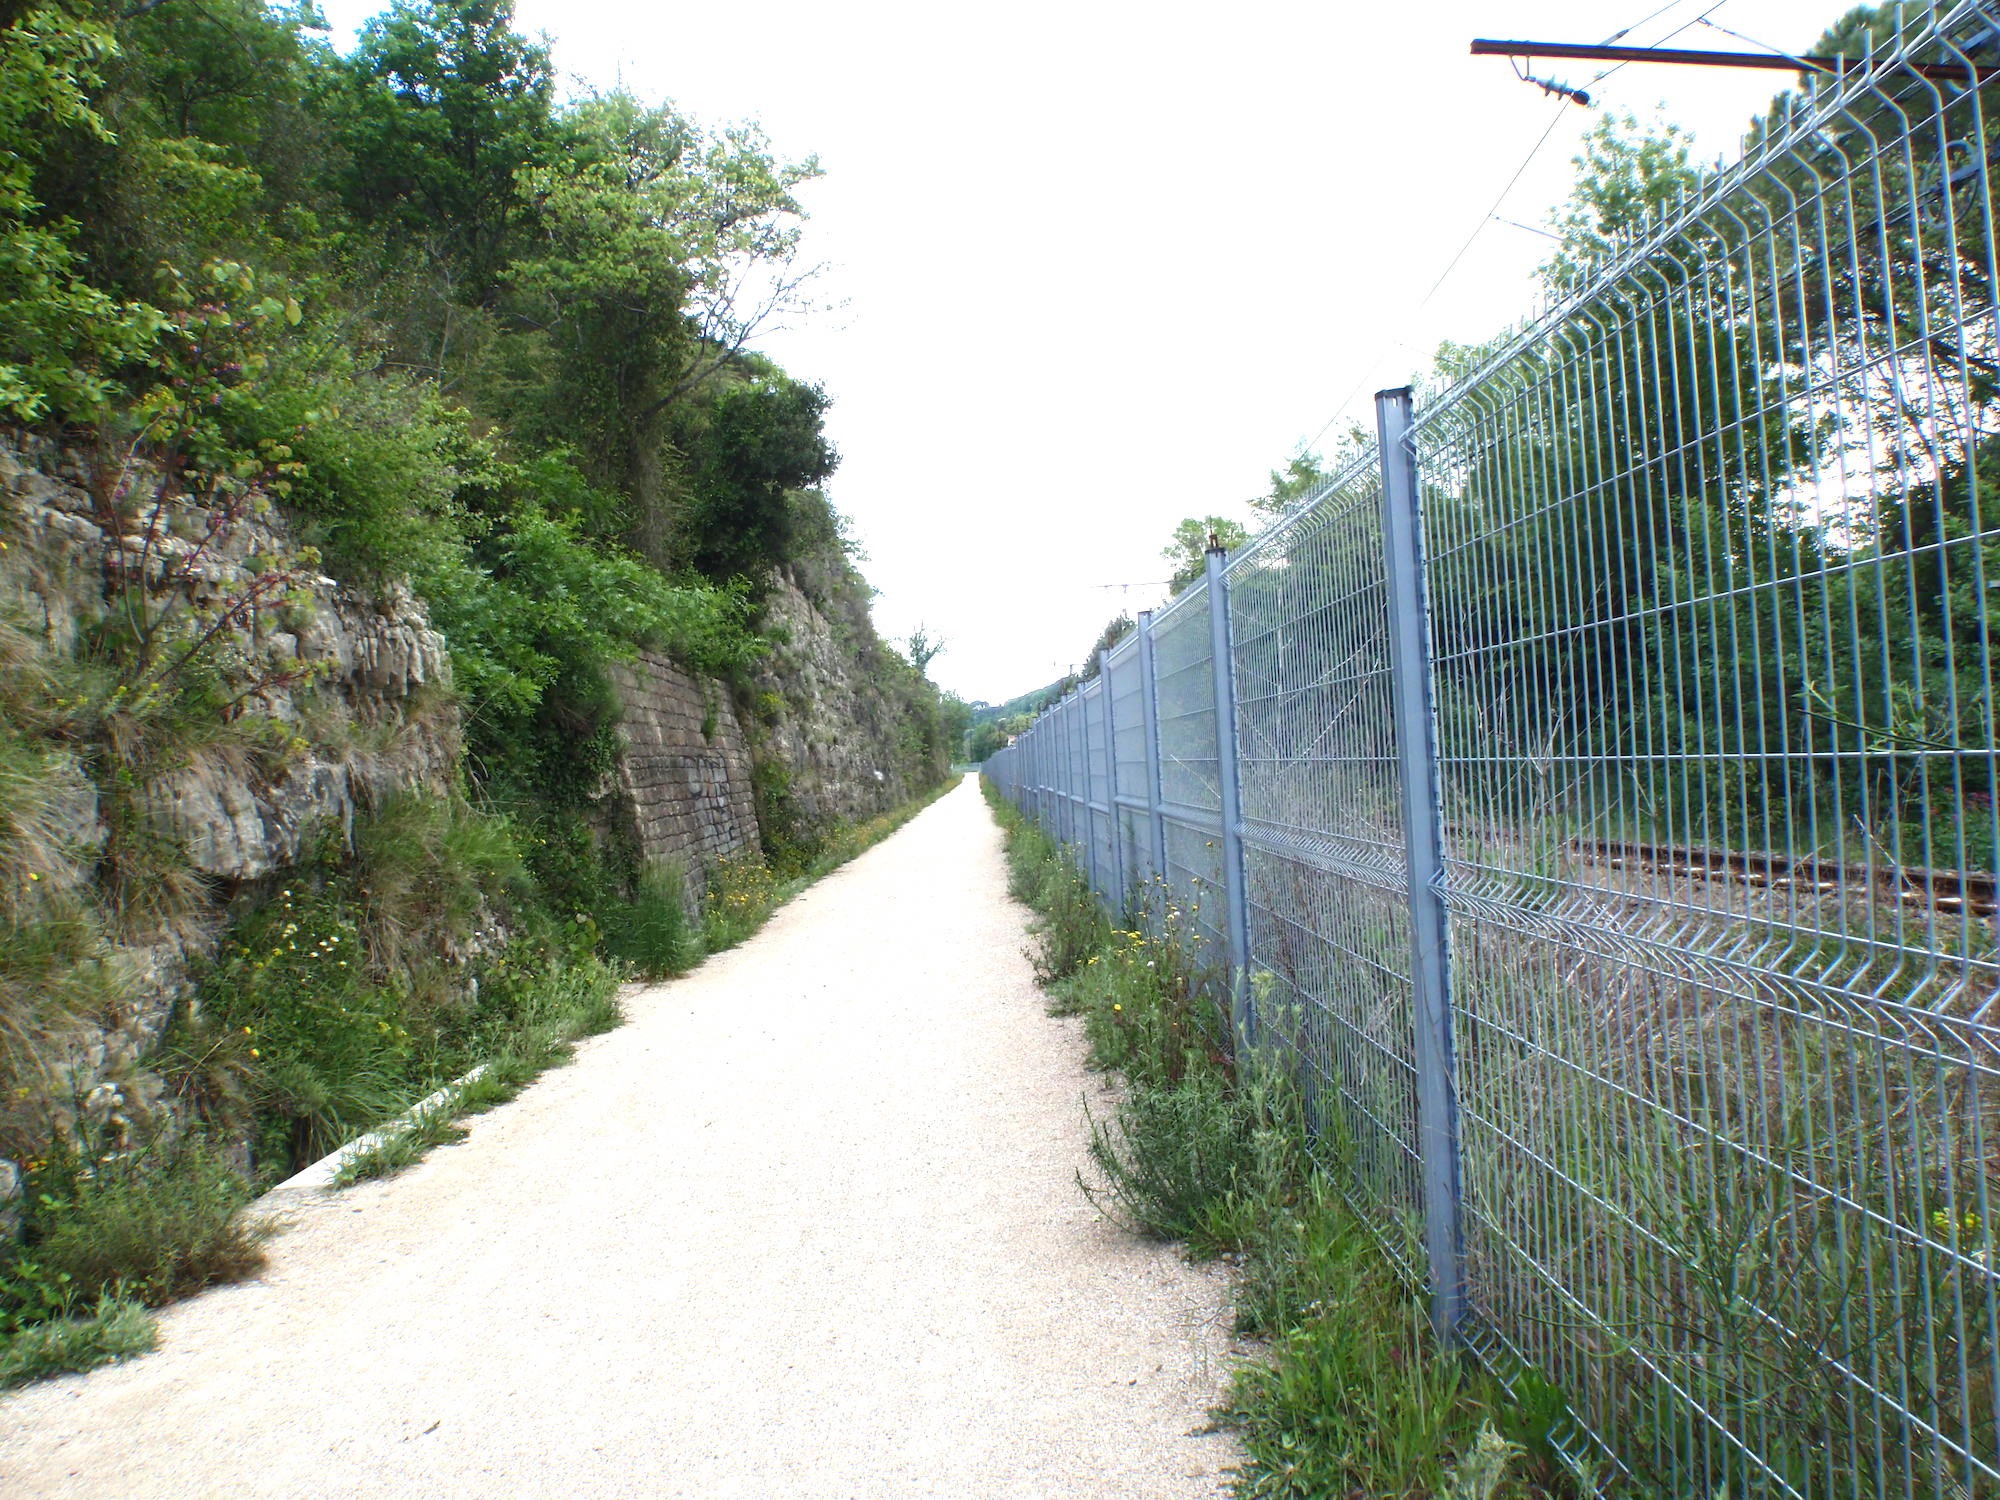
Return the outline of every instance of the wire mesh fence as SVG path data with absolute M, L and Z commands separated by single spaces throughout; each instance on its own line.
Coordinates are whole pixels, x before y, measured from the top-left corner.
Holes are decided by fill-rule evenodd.
M 1992 617 L 2000 576 L 2000 345 L 1993 199 L 2000 16 L 1989 3 L 1918 13 L 1864 66 L 1782 100 L 1738 165 L 1616 246 L 1560 304 L 1404 422 L 1393 395 L 1380 406 L 1383 442 L 1107 654 L 1102 672 L 986 766 L 1001 791 L 1075 848 L 1100 893 L 1123 906 L 1151 879 L 1200 902 L 1203 934 L 1227 959 L 1238 1022 L 1301 1088 L 1320 1154 L 1452 1333 L 1500 1365 L 1559 1390 L 1576 1425 L 1634 1481 L 1669 1494 L 2000 1497 L 2000 964 Z

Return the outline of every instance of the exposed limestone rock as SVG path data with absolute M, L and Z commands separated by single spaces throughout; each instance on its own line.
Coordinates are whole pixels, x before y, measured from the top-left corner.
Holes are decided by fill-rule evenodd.
M 53 843 L 68 855 L 47 875 L 60 888 L 72 888 L 87 882 L 90 864 L 105 842 L 107 830 L 102 817 L 98 792 L 75 753 L 61 752 L 52 757 L 42 791 L 45 799 L 42 816 Z
M 226 678 L 243 690 L 246 713 L 196 742 L 180 763 L 138 790 L 133 805 L 184 851 L 191 870 L 207 878 L 216 901 L 177 919 L 172 929 L 115 953 L 129 999 L 86 1021 L 56 1053 L 54 1114 L 60 1119 L 87 1105 L 106 1125 L 152 1118 L 160 1109 L 160 1085 L 142 1063 L 190 989 L 189 968 L 212 950 L 222 927 L 221 903 L 240 883 L 277 876 L 298 861 L 322 830 L 348 831 L 356 814 L 401 788 L 448 791 L 457 771 L 459 732 L 446 644 L 406 587 L 367 592 L 317 574 L 275 510 L 222 527 L 210 511 L 183 503 L 143 515 L 129 535 L 106 533 L 80 461 L 44 439 L 0 439 L 0 614 L 16 646 L 56 660 L 74 655 L 85 632 L 134 587 L 189 613 L 225 608 L 274 567 L 297 575 L 293 598 L 255 610 L 245 628 L 230 631 L 220 651 Z M 65 856 L 45 877 L 58 887 L 87 885 L 107 837 L 106 809 L 78 754 L 61 752 L 39 792 L 41 822 Z M 0 1162 L 0 1202 L 6 1197 L 6 1164 Z
M 901 706 L 885 693 L 870 668 L 872 656 L 886 649 L 876 641 L 862 600 L 850 618 L 826 613 L 804 593 L 789 573 L 778 574 L 764 605 L 764 628 L 778 642 L 755 679 L 764 740 L 759 754 L 784 767 L 795 808 L 809 822 L 864 819 L 907 800 L 917 792 L 906 759 L 898 753 Z

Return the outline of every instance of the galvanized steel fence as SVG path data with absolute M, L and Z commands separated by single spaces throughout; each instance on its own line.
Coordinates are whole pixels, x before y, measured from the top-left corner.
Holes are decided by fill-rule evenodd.
M 1378 445 L 1104 655 L 1100 671 L 985 767 L 1002 792 L 1069 845 L 1109 904 L 1138 914 L 1153 883 L 1200 902 L 1204 935 L 1225 964 L 1238 1039 L 1297 1081 L 1319 1152 L 1452 1337 L 1564 1399 L 1576 1427 L 1652 1493 L 2000 1497 L 2000 964 L 1992 614 L 2000 583 L 2000 361 L 1993 174 L 2000 35 L 1994 6 L 1911 14 L 1892 45 L 1780 104 L 1743 162 L 1621 243 L 1566 300 L 1417 412 L 1405 391 L 1378 397 Z M 1963 66 L 1965 82 L 1919 75 L 1910 62 Z

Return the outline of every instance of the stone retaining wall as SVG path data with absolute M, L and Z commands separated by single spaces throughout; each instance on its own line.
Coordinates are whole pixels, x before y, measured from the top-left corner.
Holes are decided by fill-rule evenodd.
M 680 864 L 696 890 L 703 872 L 717 860 L 758 849 L 759 839 L 751 777 L 751 761 L 742 730 L 725 688 L 687 673 L 662 654 L 646 652 L 630 663 L 612 663 L 609 674 L 623 705 L 620 785 L 645 859 Z

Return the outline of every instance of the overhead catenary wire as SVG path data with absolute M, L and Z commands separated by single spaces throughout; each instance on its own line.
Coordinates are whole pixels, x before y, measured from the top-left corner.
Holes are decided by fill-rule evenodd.
M 1608 45 L 1618 42 L 1638 28 L 1648 24 L 1683 4 L 1688 0 L 1668 0 L 1667 4 L 1663 5 L 1645 17 L 1615 32 L 1605 39 L 1602 45 Z
M 1648 63 L 1820 73 L 1832 77 L 1866 68 L 1867 59 L 1825 55 L 1795 55 L 1776 50 L 1751 52 L 1571 43 L 1509 39 L 1479 38 L 1471 43 L 1473 56 L 1505 56 L 1512 61 L 1517 76 L 1549 88 L 1545 81 L 1524 72 L 1523 59 L 1616 59 L 1621 63 Z M 1930 80 L 1965 83 L 1969 74 L 1979 82 L 1990 81 L 2000 70 L 1957 63 L 1925 63 L 1904 58 L 1898 67 Z M 1750 41 L 1743 34 L 1718 26 L 1713 29 Z
M 1482 215 L 1443 271 L 1406 316 L 1414 315 L 1428 306 L 1454 273 L 1480 237 L 1497 216 L 1498 210 L 1547 144 L 1567 114 L 1570 100 L 1565 99 L 1486 212 Z M 1347 412 L 1349 405 L 1375 375 L 1388 351 L 1400 341 L 1392 336 L 1384 340 L 1362 368 L 1362 372 L 1317 431 L 1297 446 L 1300 453 L 1311 453 Z M 1710 24 L 1707 19 L 1731 0 L 1714 0 L 1703 12 L 1662 35 L 1654 45 L 1667 42 L 1698 24 Z M 1603 45 L 1610 44 L 1684 4 L 1687 0 L 1671 0 L 1645 17 L 1613 33 Z M 1592 89 L 1629 64 L 1618 62 L 1596 74 L 1584 88 Z
M 1549 239 L 1560 241 L 1561 237 L 1549 230 L 1533 226 L 1495 213 L 1492 218 L 1498 223 Z
M 1545 129 L 1447 265 L 1420 300 L 1411 310 L 1411 314 L 1422 311 L 1431 301 L 1463 260 L 1501 205 L 1565 118 L 1570 102 L 1565 100 L 1558 107 Z M 1312 452 L 1345 413 L 1349 405 L 1372 377 L 1395 340 L 1390 338 L 1372 356 L 1353 385 L 1341 399 L 1325 423 L 1308 439 L 1299 445 L 1301 452 Z

